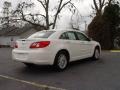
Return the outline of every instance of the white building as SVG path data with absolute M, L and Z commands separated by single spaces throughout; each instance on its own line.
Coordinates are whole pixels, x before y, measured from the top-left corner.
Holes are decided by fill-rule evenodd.
M 13 47 L 14 42 L 18 39 L 21 39 L 26 38 L 32 34 L 38 31 L 34 29 L 25 29 L 21 28 L 23 29 L 19 29 L 15 28 L 17 29 L 5 30 L 0 30 L 0 46 L 9 46 Z

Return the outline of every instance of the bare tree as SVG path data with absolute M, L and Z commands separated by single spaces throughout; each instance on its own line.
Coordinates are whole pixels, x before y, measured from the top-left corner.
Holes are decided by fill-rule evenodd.
M 26 14 L 24 12 L 25 8 L 30 8 L 34 6 L 34 5 L 33 3 L 29 3 L 25 2 L 19 3 L 14 13 L 15 14 L 16 12 L 18 16 L 19 14 L 20 18 L 17 20 L 22 20 L 27 22 L 33 25 L 43 27 L 45 29 L 49 29 L 52 25 L 53 30 L 55 28 L 58 17 L 60 13 L 63 9 L 64 8 L 68 5 L 74 5 L 70 2 L 73 0 L 65 0 L 67 1 L 62 0 L 58 0 L 58 4 L 57 5 L 54 9 L 56 10 L 54 17 L 53 15 L 53 20 L 51 23 L 49 14 L 50 10 L 49 12 L 50 4 L 50 0 L 37 0 L 40 4 L 45 12 L 45 14 L 40 13 L 38 14 L 30 14 L 32 13 Z M 46 23 L 41 23 L 44 22 Z M 29 16 L 29 20 L 28 18 Z
M 45 29 L 45 26 L 40 24 L 39 22 L 41 21 L 38 20 L 38 16 L 42 14 L 34 14 L 34 15 L 30 13 L 29 14 L 25 14 L 24 11 L 25 10 L 28 8 L 30 8 L 34 6 L 34 3 L 29 2 L 31 3 L 23 2 L 21 4 L 20 2 L 17 6 L 16 10 L 14 10 L 13 15 L 13 17 L 16 17 L 12 20 L 19 20 L 17 21 L 21 20 L 29 23 L 33 25 L 34 26 L 39 26 L 44 29 Z M 43 14 L 43 16 L 44 16 L 44 15 Z
M 66 5 L 71 3 L 71 0 L 69 0 L 67 2 L 63 3 L 63 0 L 60 0 L 56 14 L 55 14 L 55 17 L 53 22 L 53 27 L 52 27 L 54 29 L 56 24 L 56 22 L 58 15 L 61 11 Z M 63 3 L 63 4 L 62 3 Z
M 2 15 L 1 20 L 2 25 L 6 27 L 9 27 L 10 25 L 10 19 L 11 9 L 10 11 L 11 6 L 11 2 L 5 1 L 3 5 Z
M 94 5 L 92 7 L 95 11 L 97 16 L 98 15 L 102 15 L 102 11 L 105 5 L 110 5 L 113 0 L 106 0 L 108 1 L 104 0 L 93 0 Z

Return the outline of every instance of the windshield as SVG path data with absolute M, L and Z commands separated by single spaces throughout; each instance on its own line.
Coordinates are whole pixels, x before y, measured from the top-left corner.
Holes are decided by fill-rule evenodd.
M 47 38 L 55 32 L 56 31 L 41 31 L 39 32 L 38 32 L 34 34 L 33 34 L 29 37 L 27 38 Z

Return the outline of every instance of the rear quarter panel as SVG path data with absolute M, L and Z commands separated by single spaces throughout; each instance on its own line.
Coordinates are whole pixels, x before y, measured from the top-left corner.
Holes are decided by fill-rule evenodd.
M 70 55 L 68 44 L 67 45 L 66 40 L 54 39 L 55 40 L 51 40 L 51 45 L 50 46 L 54 59 L 56 55 L 60 50 L 64 49 L 68 51 Z

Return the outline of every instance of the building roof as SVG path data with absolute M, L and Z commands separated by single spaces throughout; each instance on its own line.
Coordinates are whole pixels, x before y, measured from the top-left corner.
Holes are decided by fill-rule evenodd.
M 0 31 L 0 36 L 17 36 L 22 34 L 26 32 L 31 29 L 33 28 L 29 27 L 25 27 L 21 28 L 13 27 L 11 28 L 4 28 L 1 30 Z
M 14 27 L 6 28 L 2 28 L 2 30 L 0 30 L 0 36 L 18 36 L 32 29 L 33 30 L 40 31 L 32 28 L 33 27 L 27 26 L 22 28 Z M 69 30 L 75 31 L 72 29 L 51 29 L 51 31 L 64 31 L 62 30 L 66 31 L 70 31 Z M 85 33 L 87 32 L 83 31 L 81 32 Z

